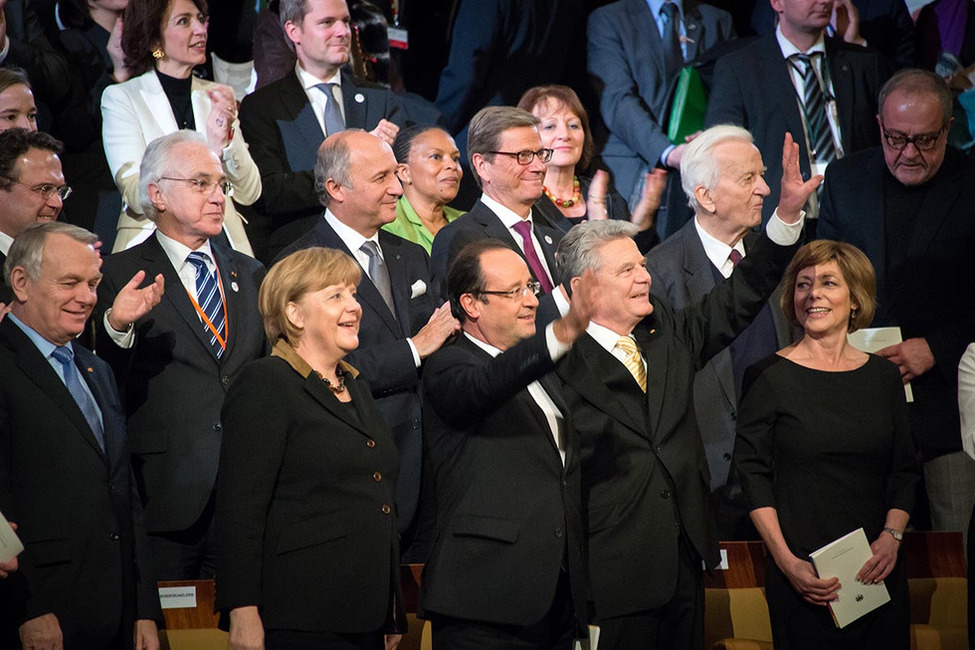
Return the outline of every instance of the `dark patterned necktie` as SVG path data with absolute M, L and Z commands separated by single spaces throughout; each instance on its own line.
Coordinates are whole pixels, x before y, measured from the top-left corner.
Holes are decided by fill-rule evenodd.
M 203 253 L 195 251 L 188 254 L 187 261 L 195 267 L 196 275 L 197 303 L 200 309 L 209 321 L 209 325 L 203 322 L 203 326 L 210 339 L 210 344 L 219 360 L 224 351 L 226 337 L 223 299 L 214 275 L 210 271 L 206 263 L 207 256 Z M 213 331 L 209 326 L 213 325 Z
M 683 65 L 684 61 L 680 43 L 680 29 L 679 25 L 680 17 L 677 5 L 673 2 L 668 1 L 663 4 L 660 11 L 664 19 L 664 26 L 662 38 L 664 49 L 664 56 L 668 79 L 673 78 Z
M 791 57 L 797 70 L 802 74 L 804 87 L 803 106 L 812 158 L 818 163 L 830 163 L 836 158 L 837 154 L 827 114 L 827 101 L 813 62 L 810 56 L 805 54 L 796 54 Z M 813 53 L 814 57 L 820 53 Z

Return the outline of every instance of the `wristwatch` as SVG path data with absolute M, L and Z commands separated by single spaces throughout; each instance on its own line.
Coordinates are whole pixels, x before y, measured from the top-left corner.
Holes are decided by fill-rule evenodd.
M 902 542 L 903 538 L 903 532 L 889 527 L 885 527 L 882 531 L 889 533 L 897 542 Z

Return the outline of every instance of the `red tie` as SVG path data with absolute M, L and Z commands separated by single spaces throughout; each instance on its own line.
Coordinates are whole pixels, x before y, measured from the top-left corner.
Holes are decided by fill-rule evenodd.
M 729 257 L 734 267 L 738 267 L 737 266 L 744 256 L 736 249 L 732 249 L 730 253 Z
M 522 237 L 524 253 L 529 266 L 533 274 L 542 287 L 544 293 L 550 293 L 553 289 L 553 285 L 547 273 L 544 266 L 541 262 L 534 245 L 532 237 L 532 223 L 526 220 L 522 220 L 511 227 Z

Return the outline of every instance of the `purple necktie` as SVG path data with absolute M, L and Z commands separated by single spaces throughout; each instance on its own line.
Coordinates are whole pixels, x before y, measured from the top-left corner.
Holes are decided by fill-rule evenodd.
M 547 294 L 551 292 L 553 288 L 552 283 L 538 255 L 533 242 L 532 235 L 532 224 L 527 220 L 523 220 L 511 226 L 522 238 L 524 255 L 534 276 L 541 285 L 543 292 Z
M 729 255 L 730 260 L 735 268 L 744 256 L 736 249 L 732 249 Z

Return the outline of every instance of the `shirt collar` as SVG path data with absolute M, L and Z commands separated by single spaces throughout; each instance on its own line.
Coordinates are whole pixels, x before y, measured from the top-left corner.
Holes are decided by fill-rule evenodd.
M 157 240 L 173 266 L 178 272 L 186 262 L 188 255 L 194 250 L 179 242 L 165 235 L 157 229 L 156 234 Z M 196 251 L 206 254 L 216 267 L 215 259 L 209 240 L 206 240 Z
M 486 193 L 482 193 L 480 199 L 499 219 L 506 228 L 510 230 L 514 225 L 522 221 L 527 221 L 532 222 L 532 213 L 530 212 L 527 218 L 523 219 L 520 215 L 488 196 Z
M 473 336 L 465 330 L 464 335 L 478 347 L 494 357 L 499 356 L 503 351 Z
M 656 21 L 660 19 L 660 12 L 664 4 L 666 4 L 666 0 L 647 0 L 647 3 L 651 10 Z M 682 0 L 673 0 L 672 4 L 676 5 L 678 9 L 678 14 L 681 19 L 683 18 L 683 5 Z
M 784 36 L 781 30 L 781 26 L 777 26 L 775 34 L 784 58 L 787 59 L 791 56 L 797 54 L 804 54 L 819 53 L 825 55 L 825 40 L 823 35 L 821 34 L 818 40 L 806 51 L 799 50 L 795 45 Z
M 302 377 L 307 378 L 311 373 L 316 372 L 294 348 L 283 339 L 279 339 L 274 345 L 270 356 L 280 358 L 286 362 L 296 372 Z M 343 360 L 338 361 L 338 367 L 346 372 L 350 373 L 353 378 L 358 377 L 358 370 Z
M 705 253 L 709 260 L 716 268 L 721 269 L 724 264 L 728 261 L 732 249 L 738 250 L 744 257 L 745 252 L 743 244 L 743 238 L 739 239 L 734 246 L 730 246 L 714 237 L 703 228 L 696 216 L 694 217 L 694 225 L 704 249 Z
M 296 62 L 295 67 L 296 73 L 303 88 L 307 91 L 313 89 L 321 83 L 333 83 L 337 85 L 341 88 L 341 71 L 339 70 L 332 78 L 325 80 L 320 79 L 305 70 L 301 67 L 300 63 Z
M 373 236 L 366 238 L 349 226 L 340 221 L 330 210 L 326 209 L 324 218 L 351 252 L 359 251 L 365 241 L 372 241 L 376 243 L 382 255 L 381 246 L 379 246 L 378 230 Z
M 9 249 L 13 242 L 14 237 L 11 237 L 5 233 L 0 232 L 0 251 L 3 255 L 7 255 L 9 253 Z
M 612 352 L 622 335 L 619 334 L 606 327 L 591 321 L 587 328 L 587 333 L 602 347 L 608 352 Z
M 41 334 L 22 321 L 12 313 L 9 313 L 7 317 L 25 333 L 45 359 L 49 358 L 54 350 L 58 346 L 44 338 Z

